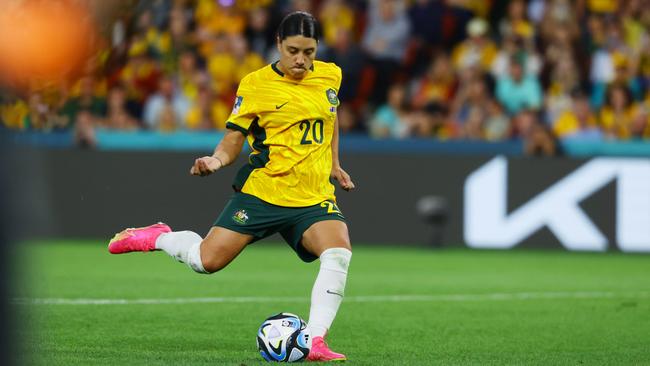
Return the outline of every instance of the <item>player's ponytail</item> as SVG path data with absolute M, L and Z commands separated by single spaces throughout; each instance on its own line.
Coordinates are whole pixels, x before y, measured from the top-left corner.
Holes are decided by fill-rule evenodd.
M 317 20 L 309 13 L 300 11 L 296 11 L 291 13 L 284 17 L 278 28 L 277 35 L 280 41 L 282 41 L 288 37 L 298 35 L 315 39 L 317 43 L 320 36 L 320 28 Z

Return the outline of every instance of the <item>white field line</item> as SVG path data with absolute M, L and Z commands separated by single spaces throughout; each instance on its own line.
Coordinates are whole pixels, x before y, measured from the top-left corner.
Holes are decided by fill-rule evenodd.
M 646 299 L 650 298 L 650 292 L 599 292 L 579 291 L 577 292 L 530 292 L 508 293 L 460 294 L 418 295 L 391 295 L 369 296 L 348 296 L 343 300 L 348 303 L 399 302 L 470 302 L 493 301 L 542 300 L 565 299 L 594 299 L 623 298 Z M 299 302 L 305 303 L 311 300 L 307 297 L 205 297 L 201 298 L 167 298 L 113 299 L 85 298 L 15 298 L 11 300 L 11 304 L 22 305 L 138 305 L 142 304 L 149 305 L 174 304 L 211 303 L 291 303 Z

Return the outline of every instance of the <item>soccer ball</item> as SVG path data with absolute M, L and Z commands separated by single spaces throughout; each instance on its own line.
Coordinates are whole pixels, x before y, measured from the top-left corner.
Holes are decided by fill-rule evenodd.
M 311 346 L 311 338 L 305 322 L 297 315 L 290 313 L 279 313 L 268 318 L 263 322 L 259 328 L 257 335 L 257 344 L 261 355 L 266 361 L 279 362 L 299 362 L 304 360 L 309 353 Z

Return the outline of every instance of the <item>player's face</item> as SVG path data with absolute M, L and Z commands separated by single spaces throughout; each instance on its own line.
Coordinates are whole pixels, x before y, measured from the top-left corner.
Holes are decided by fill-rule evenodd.
M 302 36 L 303 35 L 297 35 L 288 37 L 281 41 L 279 39 L 277 44 L 280 54 L 280 62 L 279 62 L 281 70 L 293 78 L 297 79 L 301 79 L 306 75 L 307 71 L 311 68 L 316 55 L 317 47 L 317 43 L 315 39 Z

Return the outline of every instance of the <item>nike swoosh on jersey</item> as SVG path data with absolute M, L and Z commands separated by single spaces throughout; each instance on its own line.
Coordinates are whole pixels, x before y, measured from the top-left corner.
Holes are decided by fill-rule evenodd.
M 288 103 L 288 101 L 284 103 L 278 106 L 277 104 L 275 107 L 276 109 L 280 109 L 281 108 Z

